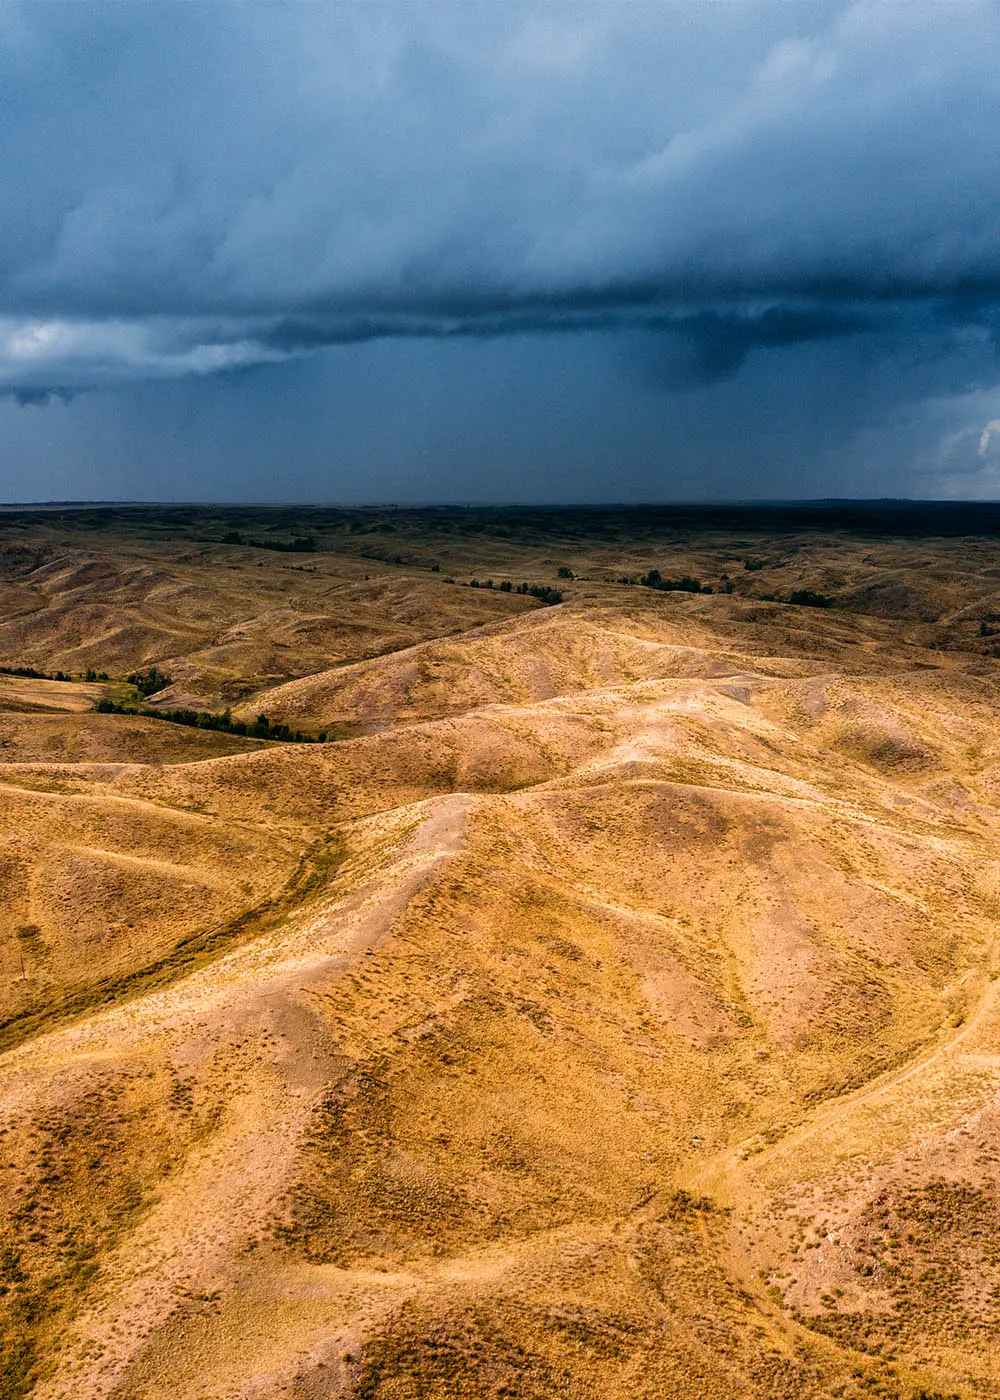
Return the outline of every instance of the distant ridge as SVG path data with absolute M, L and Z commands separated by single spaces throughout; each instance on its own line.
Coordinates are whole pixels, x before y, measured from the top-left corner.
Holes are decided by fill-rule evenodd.
M 92 510 L 105 522 L 120 510 L 133 520 L 144 514 L 167 517 L 174 523 L 193 512 L 209 511 L 234 526 L 246 512 L 268 511 L 276 525 L 305 533 L 343 525 L 362 513 L 368 521 L 384 513 L 406 530 L 451 517 L 468 529 L 473 522 L 507 520 L 547 535 L 572 526 L 573 522 L 593 522 L 596 515 L 619 528 L 764 531 L 790 532 L 819 529 L 885 536 L 935 537 L 1000 535 L 1000 502 L 914 500 L 903 498 L 829 498 L 795 501 L 674 502 L 559 504 L 360 504 L 222 503 L 115 501 L 54 501 L 0 504 L 0 514 L 10 522 L 20 515 L 34 519 L 46 513 L 73 512 L 77 518 Z

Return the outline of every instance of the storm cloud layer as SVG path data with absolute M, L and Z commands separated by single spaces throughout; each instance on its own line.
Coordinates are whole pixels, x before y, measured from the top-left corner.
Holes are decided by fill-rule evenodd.
M 882 387 L 860 393 L 853 428 L 861 434 L 919 399 L 922 418 L 938 416 L 936 468 L 947 475 L 949 451 L 981 472 L 995 470 L 994 400 L 1000 322 L 1000 9 L 993 0 L 750 0 L 602 3 L 370 0 L 326 4 L 32 3 L 0 2 L 0 392 L 26 405 L 153 381 L 193 382 L 310 359 L 332 347 L 438 342 L 523 344 L 526 336 L 614 338 L 626 370 L 651 393 L 676 395 L 740 377 L 758 353 L 782 362 L 799 346 L 804 374 L 821 363 L 810 346 L 845 347 Z
M 693 345 L 696 374 L 752 345 L 871 324 L 918 323 L 926 335 L 994 335 L 1000 290 L 1000 67 L 1000 10 L 979 0 L 841 5 L 731 2 L 724 4 L 473 4 L 4 6 L 2 17 L 5 140 L 0 158 L 0 377 L 9 390 L 73 389 L 125 378 L 203 374 L 286 357 L 326 344 L 384 336 L 463 336 L 610 326 L 676 328 Z

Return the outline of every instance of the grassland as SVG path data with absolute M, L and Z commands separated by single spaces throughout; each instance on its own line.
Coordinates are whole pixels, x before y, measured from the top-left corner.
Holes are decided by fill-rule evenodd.
M 1000 513 L 876 507 L 613 511 L 60 508 L 0 512 L 0 665 L 71 678 L 0 675 L 0 1396 L 5 1400 L 338 1400 L 855 1397 L 1000 1397 Z M 135 694 L 126 677 L 155 668 L 164 681 L 144 705 L 257 718 L 337 739 L 298 745 L 96 709 Z M 652 571 L 700 590 L 643 587 Z

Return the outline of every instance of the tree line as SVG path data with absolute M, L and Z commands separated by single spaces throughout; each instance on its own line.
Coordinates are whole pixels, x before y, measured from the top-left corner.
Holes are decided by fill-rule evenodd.
M 0 674 L 35 679 L 43 679 L 62 682 L 77 682 L 81 680 L 88 682 L 105 681 L 109 680 L 108 673 L 87 668 L 85 672 L 74 675 L 60 670 L 53 672 L 42 671 L 31 666 L 5 666 L 0 666 Z
M 271 722 L 266 714 L 259 714 L 253 722 L 233 720 L 229 708 L 219 714 L 190 708 L 158 709 L 118 703 L 103 697 L 96 706 L 96 713 L 133 715 L 150 719 L 156 719 L 201 729 L 232 734 L 244 737 L 294 743 L 321 743 L 334 741 L 335 735 L 325 730 L 316 735 L 293 729 L 281 722 Z

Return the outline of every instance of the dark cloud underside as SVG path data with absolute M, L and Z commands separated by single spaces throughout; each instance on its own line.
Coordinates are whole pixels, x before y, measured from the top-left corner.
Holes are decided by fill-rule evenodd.
M 433 494 L 463 493 L 455 464 L 506 413 L 516 413 L 557 456 L 553 499 L 601 476 L 602 442 L 617 443 L 638 494 L 667 474 L 680 490 L 678 455 L 729 490 L 736 456 L 773 460 L 776 489 L 795 455 L 811 455 L 812 471 L 856 474 L 860 450 L 889 452 L 880 476 L 992 492 L 992 419 L 1000 309 L 1000 9 L 985 0 L 868 0 L 855 4 L 751 0 L 608 3 L 376 3 L 258 5 L 129 3 L 0 5 L 0 390 L 31 409 L 59 395 L 81 436 L 63 451 L 85 464 L 100 413 L 73 395 L 100 388 L 122 424 L 156 381 L 193 387 L 153 399 L 162 405 L 195 395 L 219 472 L 229 473 L 221 421 L 236 397 L 249 428 L 269 412 L 303 447 L 329 429 L 337 375 L 364 379 L 345 415 L 372 415 L 373 468 L 413 457 L 383 441 L 386 383 L 407 399 L 425 366 L 436 366 L 435 419 L 420 428 L 444 464 L 424 477 Z M 545 414 L 599 367 L 607 382 L 589 408 L 591 437 L 580 440 Z M 55 428 L 8 426 L 6 442 L 38 456 Z M 730 442 L 688 420 L 708 395 L 735 435 Z M 513 484 L 533 452 L 514 432 L 500 469 Z M 298 426 L 280 407 L 297 381 L 312 418 Z M 248 391 L 226 388 L 228 377 L 253 371 Z M 510 394 L 478 381 L 501 369 Z M 316 495 L 318 465 L 294 489 Z M 365 348 L 383 340 L 400 348 L 382 359 Z

